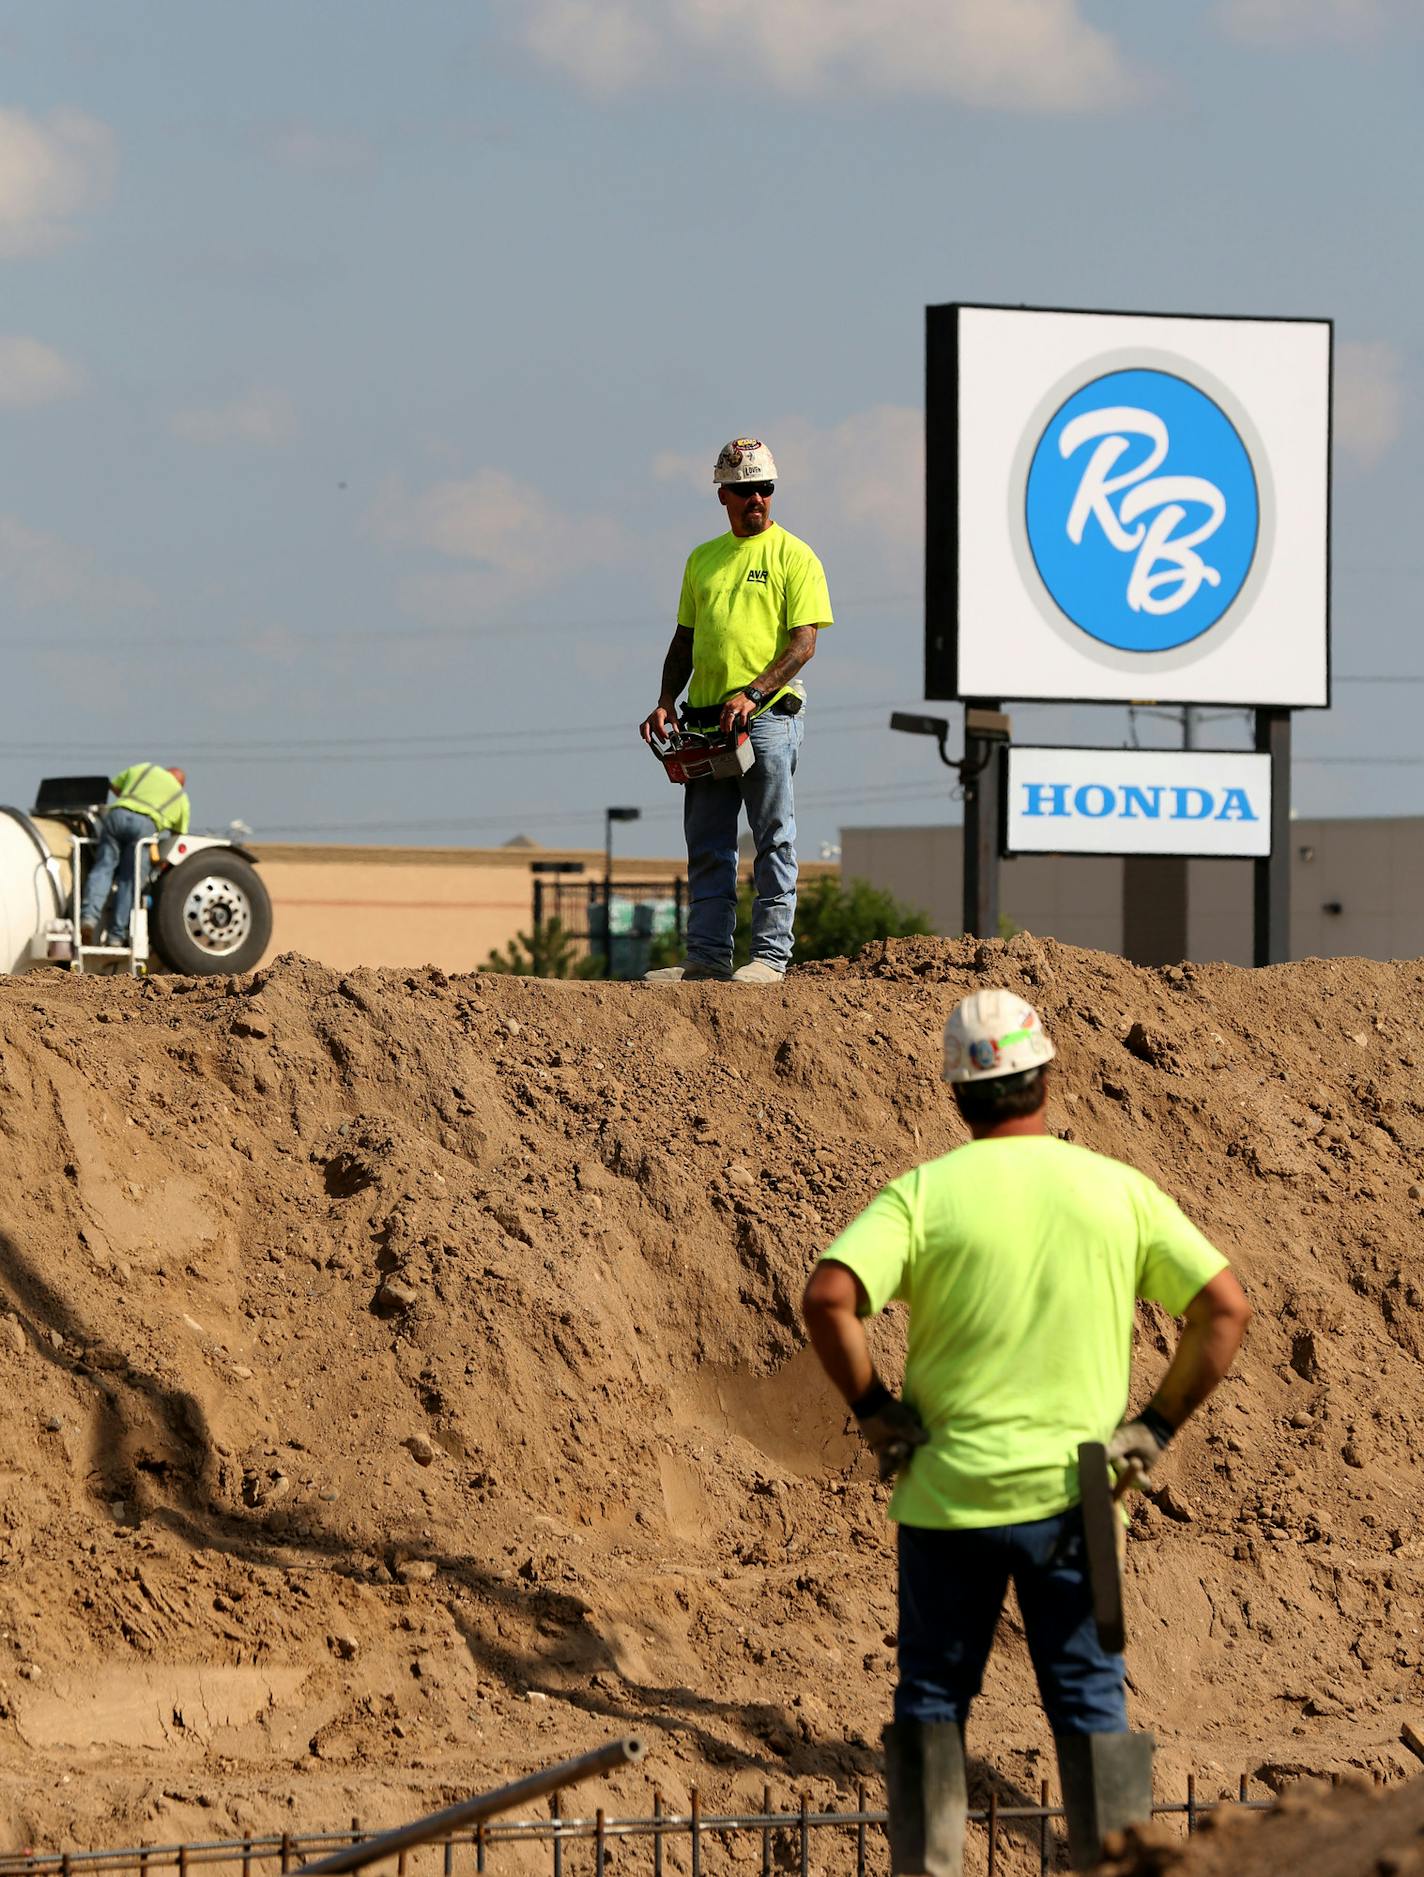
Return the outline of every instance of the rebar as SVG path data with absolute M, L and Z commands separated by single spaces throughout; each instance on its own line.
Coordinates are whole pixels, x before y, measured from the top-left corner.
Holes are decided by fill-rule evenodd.
M 813 1809 L 809 1793 L 799 1791 L 792 1809 L 774 1810 L 771 1787 L 763 1787 L 761 1812 L 707 1815 L 699 1788 L 692 1791 L 687 1814 L 669 1807 L 660 1789 L 653 1792 L 651 1816 L 611 1817 L 602 1808 L 592 1817 L 565 1817 L 555 1791 L 547 1818 L 470 1817 L 469 1807 L 484 1809 L 493 1797 L 512 1804 L 531 1796 L 526 1780 L 383 1836 L 362 1838 L 359 1820 L 352 1818 L 349 1831 L 256 1836 L 107 1850 L 0 1855 L 0 1877 L 98 1877 L 99 1873 L 137 1873 L 137 1877 L 197 1877 L 198 1865 L 228 1864 L 234 1877 L 276 1877 L 279 1864 L 297 1877 L 334 1869 L 333 1857 L 347 1870 L 415 1848 L 417 1842 L 443 1845 L 445 1877 L 453 1877 L 455 1841 L 474 1843 L 476 1874 L 489 1869 L 494 1845 L 549 1841 L 556 1873 L 564 1877 L 566 1844 L 589 1839 L 603 1860 L 602 1877 L 611 1870 L 613 1841 L 650 1837 L 653 1877 L 665 1877 L 667 1836 L 687 1838 L 691 1847 L 692 1877 L 702 1877 L 702 1846 L 708 1834 L 756 1833 L 763 1877 L 772 1877 L 777 1865 L 777 1832 L 791 1840 L 792 1868 L 808 1868 L 812 1833 L 824 1829 L 854 1836 L 856 1877 L 867 1877 L 869 1831 L 885 1828 L 886 1812 L 868 1807 L 865 1785 L 858 1787 L 855 1812 Z M 986 1807 L 968 1812 L 970 1823 L 987 1829 L 996 1876 L 1002 1865 L 1004 1829 L 1020 1829 L 1027 1849 L 1037 1840 L 1040 1877 L 1047 1877 L 1052 1853 L 1052 1826 L 1063 1820 L 1063 1807 L 1050 1805 L 1048 1783 L 1042 1781 L 1037 1804 L 1008 1805 L 992 1790 Z M 1220 1799 L 1201 1798 L 1196 1774 L 1187 1778 L 1185 1802 L 1164 1800 L 1153 1806 L 1154 1817 L 1179 1817 L 1193 1834 L 1207 1815 L 1223 1808 L 1267 1810 L 1275 1798 L 1251 1799 L 1249 1776 L 1244 1773 Z M 531 1777 L 538 1782 L 563 1773 L 562 1766 Z M 818 1855 L 815 1868 L 835 1868 Z M 293 1868 L 304 1857 L 317 1861 Z
M 456 1831 L 561 1788 L 641 1760 L 646 1748 L 638 1736 L 624 1736 L 588 1753 L 557 1764 L 396 1829 L 335 1852 L 302 1867 L 297 1877 L 337 1877 L 398 1854 L 401 1868 L 404 1873 L 404 1854 L 411 1848 L 436 1841 Z M 283 1836 L 283 1870 L 287 1870 L 288 1835 Z M 556 1849 L 561 1849 L 561 1839 L 555 1838 Z

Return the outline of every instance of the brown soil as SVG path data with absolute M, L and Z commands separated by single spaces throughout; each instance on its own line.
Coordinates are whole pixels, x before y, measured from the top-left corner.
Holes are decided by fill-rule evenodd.
M 1351 1767 L 1397 1780 L 1419 1766 L 1400 1730 L 1424 1711 L 1421 1478 L 1424 968 L 1335 959 L 1253 973 L 1222 966 L 1152 971 L 1023 937 L 1004 946 L 911 939 L 770 989 L 569 985 L 423 971 L 337 974 L 291 956 L 243 981 L 20 979 L 0 982 L 0 1160 L 8 1201 L 0 1242 L 0 1846 L 95 1844 L 392 1821 L 634 1727 L 651 1739 L 646 1765 L 584 1796 L 643 1812 L 655 1784 L 677 1805 L 699 1781 L 710 1804 L 759 1804 L 763 1785 L 843 1803 L 876 1774 L 891 1675 L 894 1591 L 883 1496 L 802 1344 L 795 1303 L 812 1257 L 884 1179 L 961 1138 L 937 1071 L 940 1024 L 965 988 L 1003 981 L 1035 999 L 1061 1049 L 1052 1124 L 1155 1175 L 1232 1257 L 1259 1311 L 1241 1367 L 1179 1443 L 1166 1485 L 1136 1511 L 1129 1549 L 1133 1718 L 1161 1742 L 1159 1791 L 1175 1798 L 1195 1768 L 1201 1794 Z M 1052 1771 L 1017 1625 L 1008 1619 L 970 1740 L 1009 1803 Z M 1144 1309 L 1139 1336 L 1141 1392 L 1163 1363 L 1169 1327 Z M 875 1332 L 893 1371 L 903 1327 L 890 1319 Z
M 1309 1877 L 1419 1877 L 1424 1871 L 1424 1779 L 1382 1795 L 1365 1782 L 1345 1782 L 1338 1791 L 1321 1782 L 1306 1780 L 1293 1785 L 1265 1814 L 1225 1810 L 1204 1820 L 1198 1837 L 1188 1844 L 1159 1825 L 1129 1831 L 1110 1843 L 1110 1854 L 1098 1877 L 1246 1877 L 1279 1877 L 1280 1873 L 1309 1873 Z

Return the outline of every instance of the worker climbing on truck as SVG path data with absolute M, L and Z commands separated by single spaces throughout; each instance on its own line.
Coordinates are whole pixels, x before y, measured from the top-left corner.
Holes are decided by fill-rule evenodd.
M 165 832 L 186 833 L 190 825 L 190 805 L 186 790 L 186 773 L 180 766 L 145 763 L 129 767 L 113 778 L 110 787 L 116 799 L 103 816 L 94 861 L 83 887 L 81 914 L 81 934 L 84 945 L 93 945 L 112 886 L 115 902 L 108 923 L 106 943 L 117 948 L 127 949 L 135 888 L 135 857 L 140 845 Z
M 1078 1473 L 1079 1444 L 1103 1441 L 1120 1486 L 1145 1480 L 1184 1421 L 1222 1380 L 1252 1312 L 1225 1259 L 1154 1182 L 1128 1166 L 1051 1136 L 1044 1116 L 1053 1048 L 1033 1007 L 1005 990 L 984 990 L 962 1000 L 945 1026 L 943 1071 L 972 1140 L 891 1182 L 824 1252 L 806 1288 L 803 1310 L 813 1346 L 888 1479 L 899 1474 L 889 1510 L 899 1529 L 899 1675 L 885 1748 L 893 1872 L 938 1877 L 960 1872 L 967 1803 L 963 1732 L 1012 1578 L 1042 1699 L 1054 1733 L 1075 1869 L 1097 1862 L 1102 1831 L 1150 1814 L 1152 1736 L 1128 1731 L 1122 1655 L 1104 1648 L 1096 1623 Z M 1146 1298 L 1187 1319 L 1173 1359 L 1149 1403 L 1128 1415 L 1135 1299 Z M 908 1354 L 900 1399 L 875 1374 L 862 1320 L 897 1298 L 909 1305 Z

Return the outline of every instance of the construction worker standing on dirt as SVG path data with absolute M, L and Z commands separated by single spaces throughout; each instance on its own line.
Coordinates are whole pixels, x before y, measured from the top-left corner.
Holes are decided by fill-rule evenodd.
M 797 881 L 793 781 L 804 729 L 802 690 L 791 683 L 815 653 L 818 631 L 833 622 L 823 565 L 808 545 L 772 522 L 770 510 L 777 471 L 770 450 L 758 439 L 738 438 L 724 446 L 713 470 L 731 531 L 695 549 L 686 564 L 674 637 L 665 658 L 658 704 L 639 728 L 644 739 L 665 739 L 678 728 L 677 699 L 688 685 L 683 728 L 749 734 L 755 762 L 741 777 L 696 780 L 685 785 L 684 816 L 690 898 L 686 963 L 646 973 L 650 981 L 726 979 L 755 984 L 778 984 L 791 960 Z M 755 844 L 750 962 L 732 970 L 737 907 L 738 823 L 744 806 Z
M 140 845 L 167 831 L 187 833 L 190 822 L 190 805 L 186 790 L 186 772 L 180 767 L 144 763 L 129 767 L 113 778 L 109 786 L 117 799 L 103 816 L 92 868 L 83 886 L 81 912 L 81 942 L 92 945 L 112 886 L 116 884 L 106 943 L 127 949 L 135 883 L 135 858 Z
M 900 1472 L 889 1510 L 899 1529 L 899 1678 L 885 1744 L 893 1871 L 939 1877 L 960 1871 L 967 1799 L 962 1729 L 980 1684 L 1008 1582 L 1014 1582 L 1041 1697 L 1055 1736 L 1075 1868 L 1096 1863 L 1101 1831 L 1151 1813 L 1151 1737 L 1127 1731 L 1123 1658 L 1103 1650 L 1094 1621 L 1076 1469 L 1079 1443 L 1103 1441 L 1120 1481 L 1150 1472 L 1183 1422 L 1224 1377 L 1252 1313 L 1225 1260 L 1150 1178 L 1047 1133 L 1047 1065 L 1055 1053 L 1034 1009 L 1006 990 L 985 990 L 960 1002 L 944 1030 L 944 1072 L 972 1141 L 890 1183 L 825 1251 L 805 1290 L 804 1317 L 822 1366 L 850 1406 L 886 1480 Z M 1145 1408 L 1127 1414 L 1135 1298 L 1148 1298 L 1187 1320 L 1167 1373 Z M 896 1298 L 909 1304 L 908 1353 L 901 1399 L 875 1375 L 862 1320 Z

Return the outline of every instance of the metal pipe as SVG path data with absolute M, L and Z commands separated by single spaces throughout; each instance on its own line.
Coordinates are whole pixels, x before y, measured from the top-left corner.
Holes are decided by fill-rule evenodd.
M 351 1872 L 491 1817 L 575 1783 L 641 1761 L 647 1749 L 638 1736 L 625 1736 L 583 1755 L 559 1763 L 518 1780 L 302 1866 L 296 1877 L 304 1877 Z
M 992 1787 L 990 1792 L 987 1822 L 987 1877 L 995 1877 L 997 1869 L 997 1857 L 999 1826 L 999 1797 L 997 1787 Z

